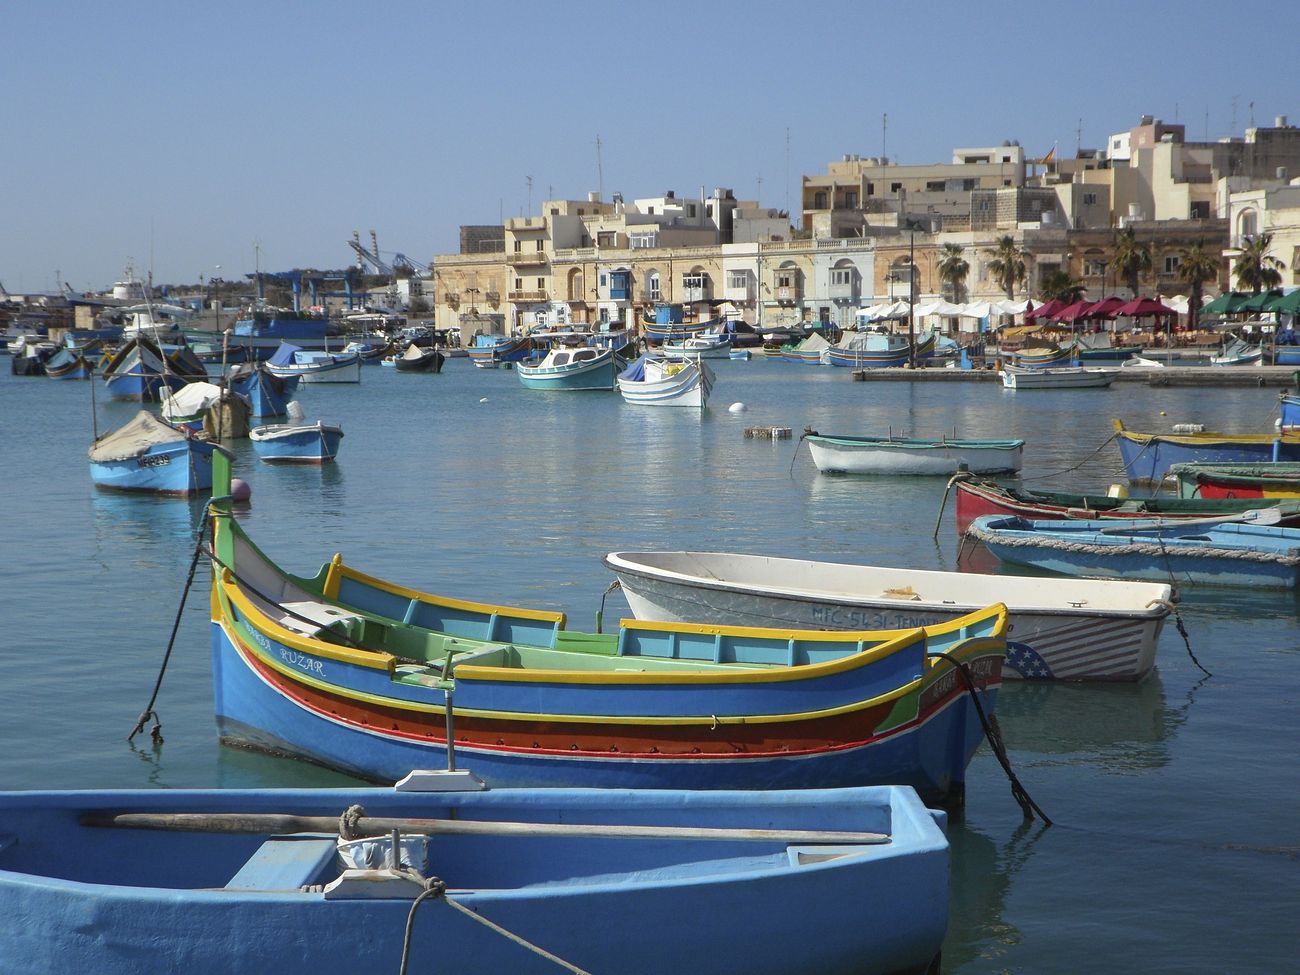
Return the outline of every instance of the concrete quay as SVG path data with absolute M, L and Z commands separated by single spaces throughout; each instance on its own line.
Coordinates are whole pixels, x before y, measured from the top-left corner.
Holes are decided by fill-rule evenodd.
M 1175 366 L 1159 368 L 1097 366 L 1092 368 L 1113 368 L 1117 373 L 1116 382 L 1135 382 L 1157 387 L 1205 386 L 1222 387 L 1288 387 L 1293 385 L 1298 369 L 1293 366 Z M 966 370 L 951 368 L 904 368 L 855 369 L 852 373 L 853 381 L 980 382 L 1001 382 L 996 367 Z

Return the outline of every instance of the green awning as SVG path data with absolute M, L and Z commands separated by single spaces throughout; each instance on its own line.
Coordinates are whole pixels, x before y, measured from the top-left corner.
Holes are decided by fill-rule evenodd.
M 1250 296 L 1235 309 L 1236 311 L 1252 313 L 1262 312 L 1271 310 L 1268 305 L 1283 295 L 1280 290 L 1262 291 Z
M 1300 312 L 1300 289 L 1296 289 L 1276 299 L 1269 304 L 1265 311 L 1295 314 Z
M 1240 306 L 1251 296 L 1238 292 L 1225 292 L 1207 304 L 1200 309 L 1201 314 L 1216 315 L 1232 314 L 1240 310 Z

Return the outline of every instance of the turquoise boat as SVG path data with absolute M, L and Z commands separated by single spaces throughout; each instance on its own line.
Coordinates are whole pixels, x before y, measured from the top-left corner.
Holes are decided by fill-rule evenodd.
M 439 776 L 427 773 L 393 789 L 146 790 L 0 793 L 4 830 L 0 851 L 0 955 L 6 975 L 136 975 L 140 973 L 326 975 L 408 971 L 416 975 L 549 975 L 566 970 L 629 975 L 707 970 L 712 975 L 889 975 L 935 971 L 948 920 L 949 849 L 945 814 L 925 808 L 911 789 L 891 786 L 837 790 L 710 792 L 595 790 L 409 791 Z
M 966 531 L 1004 562 L 1075 576 L 1154 580 L 1182 584 L 1205 584 L 1273 589 L 1295 589 L 1300 578 L 1300 529 L 1275 527 L 1276 513 L 1258 510 L 1233 519 L 1171 520 L 1154 519 L 1124 524 L 1100 520 L 1033 521 L 1015 516 L 981 516 Z
M 562 346 L 551 349 L 540 359 L 522 361 L 515 367 L 520 383 L 527 389 L 568 391 L 585 390 L 613 391 L 616 387 L 616 377 L 624 364 L 611 349 Z

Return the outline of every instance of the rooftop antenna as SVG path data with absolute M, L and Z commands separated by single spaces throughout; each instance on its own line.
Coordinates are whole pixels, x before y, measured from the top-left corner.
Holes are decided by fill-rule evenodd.
M 534 178 L 530 175 L 525 177 L 528 190 L 528 207 L 527 212 L 530 216 L 532 213 L 532 193 Z
M 1076 131 L 1076 155 L 1082 148 L 1082 138 L 1081 134 L 1082 130 L 1082 119 L 1081 116 L 1078 120 Z
M 763 179 L 762 175 L 758 175 L 756 178 L 757 184 L 757 194 L 759 203 L 761 204 L 761 199 Z
M 1253 110 L 1255 102 L 1253 100 L 1248 103 L 1249 107 L 1249 127 L 1254 129 L 1255 125 Z
M 790 156 L 790 132 L 787 125 L 785 136 L 785 207 L 787 215 L 790 213 L 790 168 L 789 164 Z
M 1237 104 L 1239 96 L 1234 94 L 1232 97 L 1232 118 L 1230 132 L 1235 135 L 1237 126 Z
M 1209 142 L 1209 109 L 1207 104 L 1204 115 L 1204 141 Z
M 602 140 L 597 133 L 595 144 L 597 157 L 598 179 L 598 199 L 603 200 L 603 171 L 602 148 Z
M 887 113 L 882 113 L 882 156 L 881 160 L 883 166 L 888 164 L 887 147 Z

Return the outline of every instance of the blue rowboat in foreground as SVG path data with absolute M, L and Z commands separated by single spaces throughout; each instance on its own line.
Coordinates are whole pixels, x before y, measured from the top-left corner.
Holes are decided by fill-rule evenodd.
M 981 516 L 967 532 L 1005 562 L 1071 575 L 1171 581 L 1175 584 L 1208 584 L 1262 588 L 1295 589 L 1300 575 L 1300 529 L 1276 527 L 1276 512 L 1261 510 L 1230 519 L 1131 522 L 1123 525 L 1101 520 L 1033 521 L 1013 516 Z
M 710 975 L 881 975 L 932 970 L 947 927 L 949 856 L 944 814 L 926 809 L 909 788 L 877 787 L 839 790 L 686 793 L 618 790 L 497 790 L 435 793 L 392 790 L 155 790 L 0 793 L 0 951 L 6 975 L 136 975 L 143 971 L 210 975 L 263 971 L 286 975 L 341 975 L 399 971 L 406 946 L 412 975 L 550 975 L 561 970 L 545 951 L 587 972 L 626 975 L 698 971 L 705 958 Z M 435 877 L 437 894 L 414 905 Z M 394 864 L 392 832 L 399 832 L 400 862 Z
M 1300 433 L 1234 435 L 1196 430 L 1187 433 L 1145 434 L 1128 431 L 1120 420 L 1114 419 L 1113 426 L 1128 480 L 1135 485 L 1157 485 L 1169 476 L 1169 469 L 1174 464 L 1197 463 L 1238 465 L 1300 460 Z
M 303 758 L 373 780 L 393 781 L 410 770 L 444 763 L 449 733 L 473 770 L 496 787 L 810 788 L 886 784 L 912 785 L 928 800 L 961 802 L 967 765 L 984 735 L 972 688 L 989 714 L 994 710 L 1006 651 L 1007 609 L 999 604 L 934 626 L 877 631 L 770 629 L 624 620 L 615 634 L 584 634 L 565 630 L 563 613 L 449 599 L 382 581 L 333 559 L 313 578 L 290 575 L 263 556 L 222 503 L 214 505 L 211 643 L 219 735 L 234 743 Z

